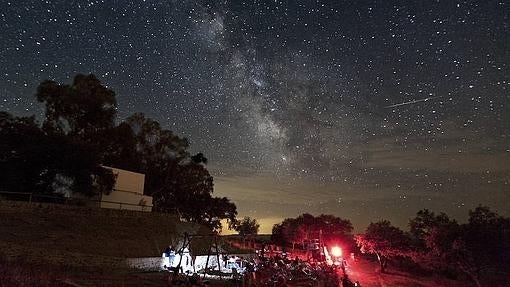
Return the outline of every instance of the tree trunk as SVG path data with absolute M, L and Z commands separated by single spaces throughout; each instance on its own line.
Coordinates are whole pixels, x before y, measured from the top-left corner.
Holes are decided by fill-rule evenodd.
M 478 276 L 472 276 L 473 281 L 474 281 L 477 286 L 478 287 L 482 287 L 482 286 L 478 278 L 476 277 Z
M 470 277 L 476 285 L 478 287 L 482 287 L 482 286 L 478 278 L 478 274 L 475 274 L 478 272 L 474 272 L 470 271 L 468 267 L 465 267 L 460 264 L 459 265 L 462 271 Z
M 380 271 L 381 273 L 385 273 L 385 265 L 384 258 L 382 257 L 377 253 L 376 253 L 379 263 L 380 267 Z

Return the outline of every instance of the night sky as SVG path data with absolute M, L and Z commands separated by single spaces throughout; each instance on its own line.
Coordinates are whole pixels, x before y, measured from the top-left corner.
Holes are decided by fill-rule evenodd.
M 34 98 L 37 85 L 46 78 L 69 84 L 76 73 L 92 73 L 117 93 L 119 121 L 139 110 L 190 141 L 192 152 L 203 152 L 209 160 L 209 168 L 215 179 L 215 195 L 230 197 L 237 204 L 240 215 L 255 217 L 263 224 L 262 232 L 269 232 L 273 223 L 307 212 L 313 214 L 328 213 L 350 219 L 359 232 L 371 221 L 387 219 L 404 228 L 409 218 L 422 208 L 445 212 L 462 221 L 470 210 L 482 203 L 503 215 L 510 216 L 510 2 L 505 0 L 461 1 L 179 1 L 44 1 L 2 0 L 0 6 L 0 109 L 18 115 L 43 115 L 44 109 Z

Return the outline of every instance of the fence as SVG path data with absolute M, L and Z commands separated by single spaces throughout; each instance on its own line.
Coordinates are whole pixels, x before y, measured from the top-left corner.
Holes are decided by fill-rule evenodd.
M 108 203 L 108 208 L 119 209 L 133 209 L 135 206 L 138 210 L 145 211 L 150 211 L 153 206 L 151 205 L 146 205 L 134 204 L 122 202 L 108 201 L 95 199 L 77 198 L 71 198 L 67 197 L 33 193 L 25 192 L 12 192 L 0 191 L 0 200 L 19 201 L 23 201 L 31 203 L 33 202 L 38 203 L 53 203 L 69 205 L 80 206 L 93 206 L 100 207 L 101 203 Z

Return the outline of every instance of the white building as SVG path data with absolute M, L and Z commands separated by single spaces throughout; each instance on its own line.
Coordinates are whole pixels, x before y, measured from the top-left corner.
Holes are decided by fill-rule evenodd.
M 146 211 L 148 212 L 152 211 L 152 197 L 144 195 L 144 183 L 145 175 L 125 170 L 104 166 L 104 168 L 111 169 L 116 178 L 116 182 L 112 191 L 110 194 L 102 194 L 99 199 L 99 205 L 101 208 L 122 209 L 142 211 Z

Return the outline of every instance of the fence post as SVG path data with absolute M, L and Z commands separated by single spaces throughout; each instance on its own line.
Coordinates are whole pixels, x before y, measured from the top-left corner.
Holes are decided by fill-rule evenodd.
M 29 203 L 33 202 L 32 201 L 32 193 L 30 193 L 29 196 Z

